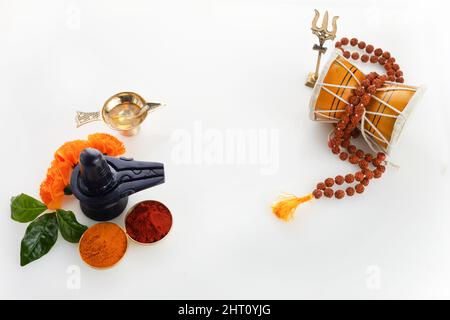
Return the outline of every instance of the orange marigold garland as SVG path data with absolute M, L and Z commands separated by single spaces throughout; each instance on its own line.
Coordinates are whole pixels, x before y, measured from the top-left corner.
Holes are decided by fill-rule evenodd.
M 54 155 L 54 159 L 47 171 L 46 177 L 40 187 L 40 197 L 50 210 L 60 209 L 66 188 L 69 184 L 72 171 L 78 162 L 81 151 L 87 148 L 92 147 L 109 156 L 118 156 L 125 153 L 125 148 L 122 142 L 113 136 L 105 133 L 96 133 L 88 136 L 88 140 L 76 140 L 64 143 L 61 147 L 58 148 Z
M 75 140 L 68 142 L 64 143 L 61 147 L 58 148 L 54 155 L 56 161 L 68 163 L 72 166 L 75 166 L 78 162 L 79 156 L 82 150 L 91 146 L 87 140 Z
M 96 133 L 88 136 L 88 140 L 90 147 L 94 148 L 98 150 L 104 154 L 111 156 L 117 156 L 125 153 L 125 148 L 122 142 L 117 139 L 109 134 L 100 133 Z

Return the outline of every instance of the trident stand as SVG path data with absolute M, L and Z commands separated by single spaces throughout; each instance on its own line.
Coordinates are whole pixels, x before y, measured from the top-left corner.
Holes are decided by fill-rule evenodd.
M 337 26 L 336 22 L 339 17 L 337 16 L 333 17 L 332 22 L 332 29 L 330 32 L 328 29 L 328 12 L 326 11 L 323 18 L 321 27 L 317 27 L 317 22 L 319 18 L 320 14 L 317 9 L 315 11 L 315 16 L 313 20 L 311 29 L 313 34 L 317 36 L 319 40 L 319 44 L 314 44 L 313 49 L 314 50 L 318 51 L 318 55 L 315 70 L 315 72 L 309 72 L 307 80 L 305 85 L 309 87 L 313 88 L 318 78 L 319 71 L 322 53 L 323 55 L 327 49 L 323 44 L 328 40 L 332 40 L 336 37 Z

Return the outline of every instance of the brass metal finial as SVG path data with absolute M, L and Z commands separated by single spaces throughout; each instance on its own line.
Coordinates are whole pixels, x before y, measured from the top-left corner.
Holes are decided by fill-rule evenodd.
M 309 87 L 314 87 L 315 84 L 318 78 L 319 69 L 321 60 L 321 56 L 325 53 L 327 49 L 323 44 L 328 40 L 332 40 L 336 37 L 337 25 L 336 21 L 340 17 L 336 16 L 332 18 L 332 31 L 328 30 L 328 10 L 324 14 L 321 27 L 317 27 L 317 23 L 320 15 L 319 11 L 315 9 L 315 15 L 313 19 L 311 29 L 313 34 L 317 36 L 319 40 L 319 44 L 314 44 L 313 49 L 314 50 L 318 51 L 318 56 L 316 64 L 315 72 L 309 72 L 307 82 L 304 84 Z

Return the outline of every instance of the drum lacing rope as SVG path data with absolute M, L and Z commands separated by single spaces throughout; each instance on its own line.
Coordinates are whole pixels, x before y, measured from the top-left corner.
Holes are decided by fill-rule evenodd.
M 360 130 L 363 137 L 373 152 L 386 151 L 376 143 L 374 147 L 374 139 L 386 144 L 388 146 L 392 145 L 387 139 L 378 129 L 366 116 L 366 114 L 383 117 L 396 118 L 400 117 L 405 118 L 404 114 L 393 106 L 374 95 L 371 96 L 376 100 L 398 114 L 396 115 L 385 114 L 378 112 L 368 111 L 364 111 L 361 119 Z M 330 87 L 348 89 L 357 89 L 353 86 L 340 85 L 325 83 L 316 83 L 320 88 L 327 92 L 347 105 L 350 103 L 326 87 Z M 344 112 L 343 108 L 342 110 L 314 110 L 314 113 L 330 120 L 326 122 L 334 122 L 339 120 L 338 118 L 328 115 L 330 113 L 335 113 Z M 404 86 L 400 86 L 396 83 L 387 81 L 384 83 L 391 85 L 395 85 L 395 87 L 388 87 L 378 88 L 377 92 L 400 90 L 409 91 L 416 91 L 412 88 L 409 88 Z M 358 84 L 360 84 L 359 80 L 351 70 L 337 59 L 336 62 L 338 63 L 348 71 Z M 364 127 L 366 121 L 369 124 L 379 136 L 379 137 L 372 133 Z

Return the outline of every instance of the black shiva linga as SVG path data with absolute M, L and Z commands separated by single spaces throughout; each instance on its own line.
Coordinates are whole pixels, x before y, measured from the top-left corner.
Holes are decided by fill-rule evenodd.
M 85 215 L 94 220 L 101 221 L 111 220 L 121 214 L 124 210 L 128 201 L 128 196 L 151 187 L 164 183 L 165 179 L 164 171 L 164 167 L 162 163 L 154 162 L 134 161 L 133 159 L 123 157 L 117 158 L 106 156 L 96 149 L 88 148 L 81 151 L 79 164 L 74 169 L 72 174 L 70 183 L 73 194 L 80 202 L 81 208 Z

